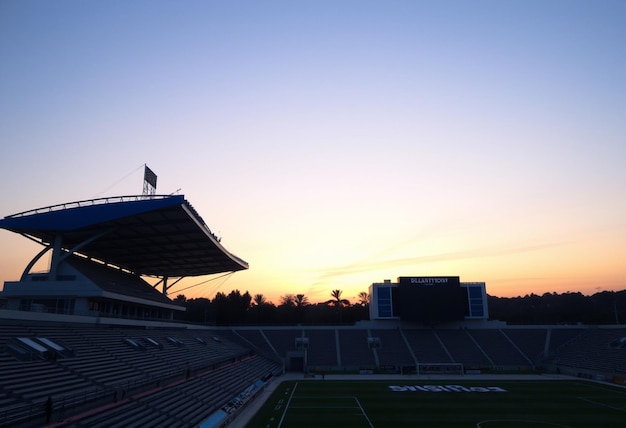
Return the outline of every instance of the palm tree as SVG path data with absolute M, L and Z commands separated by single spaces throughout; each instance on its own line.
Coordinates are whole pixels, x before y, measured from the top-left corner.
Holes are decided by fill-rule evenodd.
M 303 294 L 297 294 L 295 297 L 295 298 L 294 302 L 297 307 L 302 307 L 308 305 L 308 298 Z
M 253 299 L 253 303 L 257 306 L 260 306 L 266 303 L 267 303 L 267 301 L 266 297 L 262 294 L 255 294 Z
M 309 305 L 309 302 L 307 297 L 303 294 L 297 294 L 294 299 L 293 302 L 295 304 L 297 313 L 296 314 L 298 321 L 298 322 L 302 323 L 304 319 L 305 307 Z
M 266 312 L 263 308 L 268 304 L 266 297 L 262 294 L 258 293 L 260 294 L 255 294 L 252 300 L 253 304 L 250 308 L 251 314 L 256 317 L 256 323 L 261 322 L 262 316 L 262 312 Z
M 363 291 L 361 292 L 360 292 L 358 296 L 360 305 L 363 306 L 367 306 L 369 303 L 370 302 L 369 295 L 367 292 Z
M 339 323 L 342 324 L 342 310 L 343 306 L 346 306 L 350 304 L 349 300 L 340 298 L 343 290 L 337 289 L 331 291 L 332 299 L 325 303 L 330 304 L 338 308 L 339 316 Z
M 291 307 L 295 305 L 295 296 L 292 294 L 285 294 L 280 297 L 280 305 L 284 306 Z
M 342 291 L 343 290 L 337 289 L 331 291 L 331 295 L 333 298 L 326 303 L 328 303 L 338 307 L 342 307 L 350 304 L 350 302 L 346 299 L 341 299 Z

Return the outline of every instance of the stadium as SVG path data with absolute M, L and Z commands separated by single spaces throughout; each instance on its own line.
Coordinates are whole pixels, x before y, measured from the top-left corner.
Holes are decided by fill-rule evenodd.
M 244 270 L 250 266 L 244 260 L 228 251 L 183 195 L 155 195 L 149 170 L 143 195 L 95 199 L 50 206 L 4 217 L 0 227 L 43 245 L 41 251 L 27 264 L 19 280 L 6 282 L 0 297 L 0 426 L 127 427 L 318 426 L 452 426 L 514 427 L 531 426 L 626 426 L 626 326 L 544 325 L 513 327 L 489 318 L 485 283 L 463 283 L 458 276 L 404 277 L 370 285 L 370 320 L 352 325 L 219 327 L 176 322 L 174 314 L 186 310 L 166 295 L 169 288 L 183 278 Z M 45 253 L 51 255 L 48 272 L 30 272 Z M 571 397 L 556 405 L 553 397 Z

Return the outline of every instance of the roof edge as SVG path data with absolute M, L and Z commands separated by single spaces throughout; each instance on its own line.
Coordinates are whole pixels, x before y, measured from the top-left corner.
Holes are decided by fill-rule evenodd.
M 114 203 L 120 203 L 138 201 L 150 200 L 179 199 L 184 202 L 184 195 L 125 195 L 121 196 L 107 197 L 83 200 L 57 204 L 39 208 L 32 209 L 14 214 L 5 216 L 5 219 L 24 217 L 32 215 L 60 211 L 73 208 L 77 208 Z

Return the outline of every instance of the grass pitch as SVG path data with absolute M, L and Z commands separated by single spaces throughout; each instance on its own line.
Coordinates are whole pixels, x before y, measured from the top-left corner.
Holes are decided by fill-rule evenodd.
M 247 424 L 247 428 L 353 428 L 414 428 L 418 427 L 451 428 L 622 428 L 626 427 L 626 389 L 582 381 L 515 381 L 477 380 L 462 380 L 434 381 L 415 379 L 375 381 L 287 381 L 280 384 L 254 418 Z

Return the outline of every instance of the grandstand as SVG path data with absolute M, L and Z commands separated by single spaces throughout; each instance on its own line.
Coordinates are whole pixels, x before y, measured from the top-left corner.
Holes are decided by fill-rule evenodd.
M 6 299 L 8 309 L 73 315 L 98 316 L 146 319 L 172 319 L 175 311 L 185 310 L 166 297 L 169 288 L 183 277 L 205 275 L 247 269 L 248 264 L 225 249 L 183 195 L 153 196 L 142 196 L 105 198 L 61 204 L 8 216 L 0 221 L 0 227 L 20 234 L 42 245 L 43 249 L 27 266 L 19 281 L 5 283 L 1 296 Z M 43 273 L 31 273 L 31 269 L 40 258 L 49 251 L 51 255 L 50 271 Z M 157 278 L 163 292 L 158 291 L 142 278 Z
M 8 216 L 0 221 L 0 227 L 20 234 L 42 245 L 42 249 L 25 268 L 19 280 L 6 282 L 0 295 L 5 303 L 0 312 L 0 426 L 40 426 L 47 416 L 50 422 L 62 421 L 64 426 L 196 426 L 210 419 L 215 426 L 228 419 L 269 380 L 283 371 L 281 360 L 258 353 L 244 341 L 235 342 L 217 331 L 174 323 L 174 313 L 185 309 L 166 297 L 168 289 L 184 277 L 239 271 L 248 268 L 248 264 L 226 250 L 183 195 L 144 195 L 106 198 L 60 204 Z M 49 251 L 51 263 L 47 272 L 31 272 L 37 261 Z
M 356 373 L 369 372 L 419 374 L 462 368 L 462 372 L 488 373 L 519 372 L 559 371 L 575 374 L 587 373 L 584 377 L 589 377 L 593 374 L 609 380 L 626 376 L 626 351 L 618 346 L 611 347 L 611 343 L 626 336 L 626 329 L 612 326 L 600 326 L 585 328 L 577 326 L 502 326 L 498 328 L 426 328 L 407 325 L 365 328 L 356 325 L 328 327 L 320 326 L 308 326 L 289 329 L 284 327 L 238 327 L 231 332 L 242 338 L 253 348 L 283 361 L 288 369 L 300 366 L 302 360 L 306 362 L 305 371 L 314 372 Z M 298 346 L 300 338 L 306 338 L 306 348 Z M 573 373 L 568 367 L 578 371 Z
M 536 373 L 541 371 L 568 373 L 575 376 L 622 383 L 626 373 L 624 350 L 609 345 L 626 334 L 626 329 L 553 326 L 489 329 L 363 328 L 356 326 L 317 327 L 284 327 L 192 328 L 182 325 L 157 328 L 135 325 L 102 325 L 64 322 L 14 321 L 4 319 L 0 327 L 0 382 L 0 426 L 35 426 L 43 420 L 43 404 L 49 395 L 54 401 L 54 421 L 62 421 L 61 426 L 179 426 L 198 426 L 217 414 L 219 423 L 225 422 L 272 378 L 277 379 L 283 372 L 283 363 L 289 370 L 298 372 L 355 374 L 386 373 L 413 375 L 454 375 L 472 373 Z M 9 350 L 22 337 L 42 344 L 44 351 L 39 353 L 32 349 L 27 357 L 14 353 Z M 45 345 L 45 339 L 59 347 L 56 351 Z
M 174 322 L 173 313 L 184 310 L 167 297 L 168 288 L 182 277 L 237 271 L 248 268 L 248 263 L 228 252 L 183 196 L 143 196 L 108 198 L 63 204 L 9 216 L 0 221 L 0 227 L 20 234 L 44 247 L 26 267 L 19 280 L 5 283 L 1 295 L 7 303 L 0 311 L 0 426 L 42 426 L 48 416 L 50 425 L 76 427 L 154 426 L 159 427 L 220 427 L 229 423 L 270 384 L 287 371 L 308 375 L 319 373 L 431 375 L 550 372 L 623 383 L 626 377 L 626 326 L 511 326 L 487 319 L 485 283 L 461 283 L 458 277 L 447 277 L 454 288 L 416 290 L 408 288 L 411 282 L 423 284 L 421 277 L 401 278 L 396 286 L 387 281 L 374 288 L 383 301 L 376 303 L 375 318 L 352 326 L 257 326 L 215 327 Z M 422 314 L 406 314 L 411 306 L 392 304 L 393 296 L 415 296 L 421 297 Z M 456 299 L 452 310 L 436 312 L 435 319 L 426 319 L 430 310 L 424 303 L 444 304 L 451 289 Z M 31 272 L 35 262 L 49 251 L 52 259 L 48 272 Z M 51 399 L 49 414 L 44 404 Z M 154 278 L 155 286 L 145 279 Z

